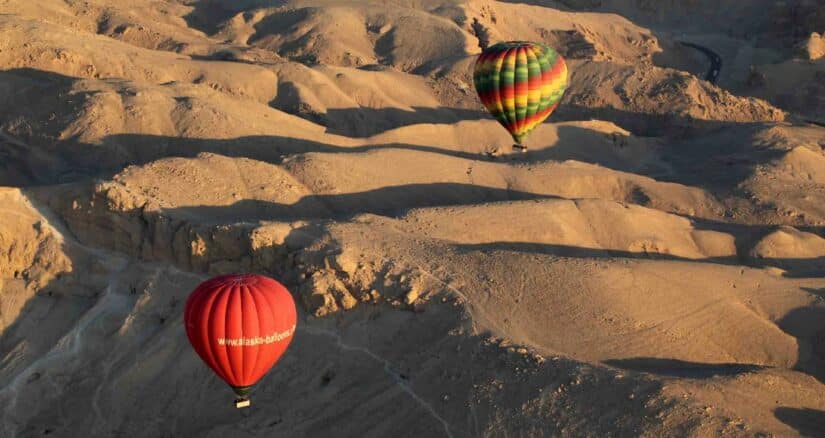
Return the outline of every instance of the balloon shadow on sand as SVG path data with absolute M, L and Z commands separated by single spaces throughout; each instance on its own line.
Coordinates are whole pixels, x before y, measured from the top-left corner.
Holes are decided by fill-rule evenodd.
M 777 419 L 793 428 L 799 433 L 804 436 L 818 437 L 825 436 L 825 411 L 807 408 L 779 407 L 773 412 Z
M 789 312 L 777 323 L 780 328 L 788 334 L 797 338 L 799 347 L 797 363 L 794 365 L 794 369 L 809 374 L 825 384 L 825 306 L 808 306 L 794 309 Z M 807 291 L 813 293 L 810 288 L 803 288 Z

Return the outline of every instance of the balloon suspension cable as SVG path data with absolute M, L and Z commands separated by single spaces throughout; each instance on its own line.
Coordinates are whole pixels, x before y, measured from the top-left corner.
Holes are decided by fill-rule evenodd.
M 237 397 L 235 400 L 235 407 L 239 409 L 248 407 L 252 404 L 249 398 L 250 388 L 251 387 L 247 386 L 245 387 L 232 387 Z

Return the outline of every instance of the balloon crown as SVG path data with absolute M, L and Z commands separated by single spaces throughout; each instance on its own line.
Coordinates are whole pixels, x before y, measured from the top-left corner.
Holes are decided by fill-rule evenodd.
M 258 275 L 254 274 L 246 273 L 241 274 L 230 274 L 219 277 L 213 278 L 214 284 L 224 286 L 224 285 L 241 286 L 249 286 L 257 284 L 260 280 Z
M 528 45 L 536 46 L 537 45 L 543 45 L 543 44 L 530 41 L 503 41 L 497 43 L 493 45 L 493 47 L 514 48 L 523 46 Z

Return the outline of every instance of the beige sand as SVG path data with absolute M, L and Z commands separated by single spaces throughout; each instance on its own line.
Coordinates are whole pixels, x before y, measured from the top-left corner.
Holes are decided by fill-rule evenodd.
M 825 107 L 825 65 L 811 34 L 825 32 L 825 8 L 813 2 L 640 1 L 275 0 L 0 0 L 0 391 L 0 436 L 197 436 L 212 437 L 283 436 L 825 436 L 825 128 L 815 125 Z M 299 303 L 299 328 L 290 350 L 253 392 L 251 409 L 236 411 L 230 391 L 191 350 L 181 325 L 183 303 L 194 285 L 213 274 L 258 271 L 284 281 Z M 528 153 L 514 152 L 509 135 L 483 111 L 472 86 L 471 65 L 484 46 L 508 39 L 542 40 L 557 47 L 568 59 L 572 83 L 558 111 L 527 138 Z M 679 40 L 710 47 L 724 60 L 717 85 L 703 80 L 709 59 Z

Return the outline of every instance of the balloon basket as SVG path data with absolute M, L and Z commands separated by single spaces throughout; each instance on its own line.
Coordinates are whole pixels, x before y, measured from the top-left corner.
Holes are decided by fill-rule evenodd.
M 252 404 L 249 398 L 250 388 L 249 386 L 243 387 L 233 387 L 232 388 L 237 397 L 235 400 L 235 407 L 238 409 L 249 407 Z
M 513 148 L 521 152 L 525 152 L 527 151 L 527 147 L 520 144 L 513 144 Z

